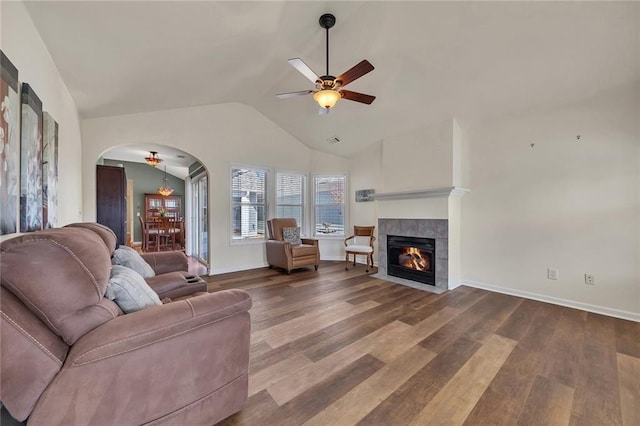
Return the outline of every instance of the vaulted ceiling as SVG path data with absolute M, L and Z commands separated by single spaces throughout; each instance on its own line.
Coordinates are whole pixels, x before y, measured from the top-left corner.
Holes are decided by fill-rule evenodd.
M 594 2 L 322 2 L 307 1 L 227 2 L 162 2 L 29 1 L 25 4 L 84 119 L 206 104 L 241 102 L 252 106 L 310 147 L 348 157 L 389 135 L 403 133 L 449 117 L 473 121 L 529 109 L 552 107 L 585 98 L 599 91 L 628 84 L 640 80 L 640 3 Z M 349 85 L 348 89 L 378 96 L 372 106 L 341 100 L 329 115 L 321 116 L 311 96 L 277 100 L 275 93 L 311 89 L 313 85 L 287 63 L 287 58 L 300 57 L 320 76 L 325 72 L 325 35 L 317 20 L 325 12 L 333 13 L 338 21 L 330 33 L 330 72 L 336 76 L 365 58 L 375 66 L 375 70 Z M 330 146 L 325 139 L 338 135 L 342 143 Z

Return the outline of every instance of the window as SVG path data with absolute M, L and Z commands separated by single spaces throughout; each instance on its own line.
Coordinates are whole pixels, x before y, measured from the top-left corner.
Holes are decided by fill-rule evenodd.
M 304 201 L 305 175 L 297 173 L 278 172 L 276 178 L 276 217 L 295 218 L 299 227 L 304 231 Z
M 239 167 L 232 167 L 231 173 L 232 221 L 232 241 L 245 240 L 260 240 L 265 238 L 266 200 L 266 170 L 258 169 Z
M 344 235 L 345 217 L 345 192 L 346 176 L 342 175 L 333 175 L 331 176 L 314 176 L 313 181 L 314 213 L 314 221 L 315 225 L 314 232 L 317 235 Z

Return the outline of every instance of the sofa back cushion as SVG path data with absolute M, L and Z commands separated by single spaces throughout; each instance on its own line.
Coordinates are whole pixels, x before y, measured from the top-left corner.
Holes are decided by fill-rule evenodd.
M 62 337 L 65 342 L 70 345 L 87 332 L 118 315 L 118 310 L 115 304 L 104 297 L 109 278 L 111 266 L 110 254 L 101 238 L 92 230 L 76 227 L 53 229 L 26 234 L 0 243 L 0 270 L 2 286 L 10 291 L 56 334 Z
M 117 237 L 115 233 L 108 227 L 104 225 L 94 222 L 83 222 L 79 223 L 75 223 L 64 226 L 67 227 L 78 227 L 88 229 L 92 231 L 98 235 L 103 241 L 109 252 L 112 253 L 116 249 L 117 241 Z

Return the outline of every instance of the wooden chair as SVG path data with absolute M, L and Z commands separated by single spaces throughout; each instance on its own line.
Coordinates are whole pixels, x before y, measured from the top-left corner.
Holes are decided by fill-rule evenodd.
M 142 217 L 138 217 L 140 222 L 142 230 L 142 248 L 143 252 L 148 252 L 151 250 L 151 246 L 157 246 L 158 238 L 158 230 L 154 222 L 150 221 L 145 221 Z
M 353 265 L 355 268 L 357 255 L 367 255 L 366 272 L 369 272 L 369 266 L 373 267 L 373 262 L 374 244 L 375 238 L 374 234 L 375 226 L 354 226 L 354 234 L 344 239 L 345 249 L 345 270 L 348 270 L 349 256 L 353 254 Z

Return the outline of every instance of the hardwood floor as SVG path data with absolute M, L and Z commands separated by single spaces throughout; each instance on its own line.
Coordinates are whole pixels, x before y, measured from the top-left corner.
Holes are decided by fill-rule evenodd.
M 640 324 L 567 308 L 462 286 L 455 290 L 438 295 L 375 279 L 365 274 L 363 264 L 344 272 L 343 262 L 323 262 L 317 273 L 311 268 L 285 273 L 267 268 L 209 277 L 209 291 L 241 287 L 252 295 L 252 340 L 248 403 L 241 412 L 223 421 L 221 425 L 395 425 L 640 425 Z

